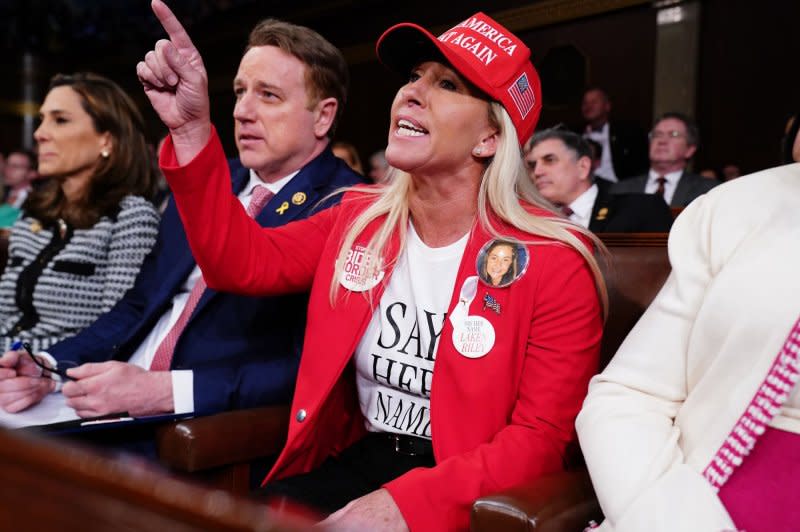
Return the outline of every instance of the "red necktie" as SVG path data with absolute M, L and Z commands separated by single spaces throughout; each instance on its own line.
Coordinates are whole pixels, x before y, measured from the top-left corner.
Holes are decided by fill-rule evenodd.
M 185 305 L 178 319 L 159 345 L 150 366 L 150 371 L 165 371 L 169 370 L 176 345 L 206 287 L 202 274 L 193 287 Z M 274 194 L 265 187 L 258 185 L 252 190 L 252 197 L 247 209 L 247 214 L 254 219 Z
M 665 188 L 665 184 L 667 180 L 664 176 L 660 176 L 655 180 L 658 185 L 656 192 L 656 194 L 664 198 Z

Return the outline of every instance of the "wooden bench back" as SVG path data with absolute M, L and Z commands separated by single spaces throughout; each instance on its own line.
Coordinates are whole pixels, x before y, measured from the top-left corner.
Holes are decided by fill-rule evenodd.
M 307 530 L 302 527 L 276 523 L 265 506 L 220 490 L 214 490 L 184 482 L 137 458 L 118 457 L 113 459 L 65 441 L 49 440 L 37 435 L 18 431 L 0 430 L 0 530 L 51 530 L 85 532 L 117 530 L 124 531 L 163 531 L 178 532 L 232 530 L 274 531 Z
M 601 351 L 601 370 L 608 363 L 632 328 L 655 297 L 663 285 L 671 270 L 667 253 L 667 233 L 609 233 L 598 235 L 607 247 L 611 255 L 611 264 L 606 267 L 601 260 L 609 296 L 609 315 L 605 325 Z

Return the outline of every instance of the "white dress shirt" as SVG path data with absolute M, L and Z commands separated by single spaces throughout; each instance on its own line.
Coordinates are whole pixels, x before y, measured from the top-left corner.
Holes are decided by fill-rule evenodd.
M 614 170 L 610 143 L 609 126 L 607 121 L 600 130 L 591 130 L 588 125 L 583 136 L 601 144 L 602 148 L 601 159 L 600 163 L 595 172 L 598 176 L 612 182 L 619 182 Z
M 592 183 L 592 186 L 585 191 L 572 202 L 568 207 L 573 211 L 569 219 L 585 228 L 588 228 L 591 218 L 592 211 L 599 192 L 598 186 Z
M 648 175 L 648 180 L 646 184 L 644 192 L 648 194 L 656 194 L 658 187 L 657 179 L 662 176 L 666 178 L 666 182 L 664 184 L 664 199 L 668 206 L 670 205 L 679 181 L 683 173 L 683 169 L 678 171 L 665 174 L 660 174 L 651 169 Z
M 196 265 L 183 284 L 180 291 L 172 298 L 172 306 L 162 316 L 131 357 L 128 362 L 143 368 L 149 368 L 155 355 L 156 350 L 178 319 L 188 300 L 190 292 L 201 275 L 200 268 Z M 193 385 L 193 372 L 189 370 L 171 370 L 175 414 L 194 412 Z M 267 183 L 262 181 L 252 169 L 249 181 L 238 197 L 245 208 L 250 204 L 254 187 L 258 185 L 264 186 L 274 194 L 278 193 L 298 172 L 293 173 L 273 183 Z

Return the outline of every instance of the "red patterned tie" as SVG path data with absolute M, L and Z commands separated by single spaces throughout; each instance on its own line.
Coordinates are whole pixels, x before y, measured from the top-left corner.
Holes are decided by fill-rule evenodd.
M 193 287 L 179 318 L 164 338 L 156 351 L 150 367 L 150 371 L 166 371 L 170 369 L 175 347 L 206 287 L 202 274 Z M 255 218 L 274 194 L 263 186 L 257 185 L 253 190 L 251 200 L 246 211 L 251 218 Z

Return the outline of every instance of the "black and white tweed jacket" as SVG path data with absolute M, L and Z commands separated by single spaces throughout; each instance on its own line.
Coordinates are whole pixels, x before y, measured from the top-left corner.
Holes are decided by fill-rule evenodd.
M 158 231 L 159 215 L 154 206 L 142 197 L 128 195 L 120 202 L 120 211 L 116 218 L 104 217 L 91 228 L 60 231 L 54 227 L 43 227 L 34 219 L 23 215 L 13 226 L 9 241 L 9 259 L 0 281 L 0 339 L 4 353 L 16 339 L 28 341 L 35 352 L 43 350 L 63 339 L 72 336 L 91 324 L 103 313 L 109 310 L 133 284 L 144 259 L 154 245 Z

